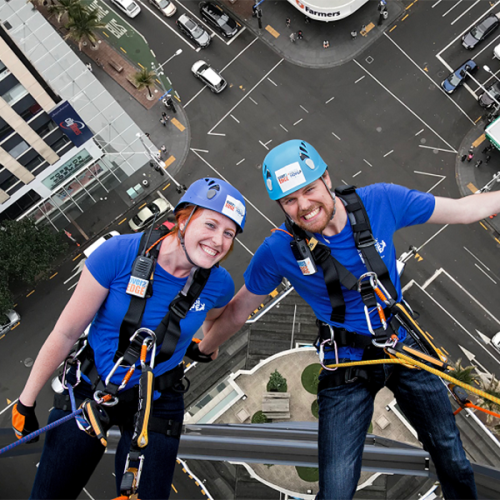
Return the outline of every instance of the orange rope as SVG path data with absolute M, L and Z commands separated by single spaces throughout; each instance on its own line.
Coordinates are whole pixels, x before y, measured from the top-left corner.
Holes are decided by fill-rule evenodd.
M 285 233 L 291 237 L 293 238 L 293 235 L 291 234 L 287 231 L 283 229 L 279 228 L 274 228 L 276 229 L 271 229 L 271 232 L 280 231 L 284 232 Z
M 154 243 L 146 250 L 146 254 L 149 253 L 152 248 L 153 248 L 164 239 L 172 233 L 168 233 L 162 237 Z
M 475 409 L 483 412 L 498 418 L 500 418 L 500 414 L 496 413 L 486 409 L 473 404 L 473 403 L 470 402 L 465 404 L 465 407 L 471 407 Z

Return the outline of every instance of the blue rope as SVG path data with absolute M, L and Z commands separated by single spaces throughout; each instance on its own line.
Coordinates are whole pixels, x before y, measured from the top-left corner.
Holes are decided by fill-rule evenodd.
M 20 445 L 30 441 L 41 434 L 58 426 L 64 423 L 82 413 L 82 409 L 78 409 L 70 414 L 46 426 L 35 431 L 13 443 L 1 449 L 0 450 L 0 455 Z

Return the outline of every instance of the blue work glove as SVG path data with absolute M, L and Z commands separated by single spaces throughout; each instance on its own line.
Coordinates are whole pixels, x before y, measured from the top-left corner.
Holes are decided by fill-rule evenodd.
M 12 413 L 12 426 L 17 438 L 20 439 L 39 429 L 39 424 L 35 412 L 36 403 L 30 407 L 23 405 L 19 399 L 18 402 L 13 406 Z M 28 443 L 34 443 L 39 440 L 39 436 L 37 436 Z

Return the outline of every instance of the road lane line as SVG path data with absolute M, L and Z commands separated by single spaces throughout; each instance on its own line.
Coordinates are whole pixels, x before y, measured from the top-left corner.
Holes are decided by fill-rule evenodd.
M 442 3 L 440 2 L 444 0 L 438 0 L 436 3 L 431 6 L 431 8 L 437 7 L 436 6 L 440 3 Z
M 357 176 L 362 173 L 362 171 L 358 171 L 357 173 L 352 176 L 353 178 Z
M 371 164 L 365 159 L 362 160 L 371 167 L 372 167 L 372 164 Z
M 274 66 L 255 84 L 253 88 L 236 103 L 215 125 L 210 130 L 206 135 L 221 135 L 216 133 L 212 132 L 218 125 L 224 121 L 227 116 L 235 110 L 243 101 L 247 97 L 271 74 L 284 60 L 283 58 L 278 61 L 278 63 Z
M 251 97 L 248 98 L 256 105 L 258 105 L 258 103 Z
M 460 0 L 455 4 L 447 11 L 441 16 L 444 17 L 455 8 L 463 1 L 461 0 Z
M 439 138 L 450 148 L 456 152 L 455 148 L 454 148 L 432 128 L 410 108 L 400 99 L 391 91 L 384 85 L 373 75 L 367 70 L 355 59 L 352 60 L 356 64 L 364 71 L 387 92 L 403 106 L 416 118 L 427 128 L 430 130 Z
M 16 403 L 17 403 L 18 399 L 17 399 L 13 401 L 6 407 L 1 411 L 0 410 L 0 415 L 2 414 L 10 408 Z
M 231 114 L 230 116 L 238 123 L 240 123 L 240 121 Z
M 332 135 L 338 139 L 340 142 L 341 138 L 334 133 L 332 131 Z
M 190 148 L 192 152 L 196 154 L 199 158 L 202 161 L 211 169 L 222 179 L 230 184 L 231 184 L 228 180 L 217 171 L 207 160 L 198 153 L 199 150 L 192 148 Z M 266 220 L 275 228 L 277 227 L 271 220 L 252 203 L 244 196 L 242 195 L 246 202 L 251 206 Z
M 325 104 L 327 104 L 331 102 L 335 97 L 331 97 L 330 99 L 325 102 Z
M 309 112 L 306 108 L 301 105 L 299 105 L 301 109 L 302 108 L 306 113 L 310 113 Z
M 245 158 L 243 158 L 243 159 L 236 163 L 236 165 L 240 165 L 241 163 L 245 161 Z
M 438 177 L 442 178 L 427 191 L 429 193 L 442 182 L 446 179 L 446 176 L 443 175 L 430 173 L 418 171 L 414 171 L 414 173 L 424 175 L 436 177 Z
M 479 0 L 475 0 L 477 1 L 473 4 L 467 9 L 459 16 L 452 22 L 451 21 L 451 25 L 453 25 L 462 17 L 468 12 L 476 5 L 481 1 Z
M 281 124 L 280 123 L 280 127 L 287 132 L 289 131 Z
M 474 124 L 474 122 L 464 110 L 442 89 L 440 85 L 439 85 L 410 57 L 394 40 L 385 33 L 384 34 L 388 40 L 389 39 L 400 51 L 404 55 L 419 69 L 421 73 L 422 73 L 436 86 L 437 86 L 442 93 L 459 109 L 464 116 L 468 118 L 470 122 Z M 443 60 L 438 57 L 442 63 L 446 65 Z M 452 71 L 451 66 L 449 69 L 450 73 Z
M 481 267 L 476 264 L 478 263 L 474 263 L 475 267 L 476 267 L 488 278 L 496 285 L 498 283 L 485 272 Z
M 269 149 L 266 144 L 265 144 L 261 141 L 259 139 L 259 142 L 265 149 L 269 151 Z
M 447 228 L 449 224 L 446 224 L 441 228 L 432 236 L 427 240 L 419 247 L 418 246 L 417 252 L 421 252 L 419 251 L 426 246 L 429 243 L 443 231 Z
M 383 156 L 384 158 L 388 156 L 389 155 L 395 151 L 393 150 L 390 151 Z
M 421 129 L 420 131 L 415 134 L 415 136 L 417 136 L 421 134 L 425 129 Z
M 491 269 L 485 264 L 476 256 L 466 247 L 464 246 L 463 248 L 487 270 L 491 272 Z
M 274 81 L 269 78 L 268 79 L 273 85 L 277 87 L 278 86 Z
M 435 150 L 445 152 L 456 154 L 456 151 L 453 151 L 441 148 L 430 146 L 420 144 L 419 147 L 422 148 Z
M 360 81 L 364 79 L 365 77 L 365 75 L 363 76 L 354 82 L 356 84 Z
M 293 124 L 293 126 L 297 125 L 298 124 L 302 121 L 303 121 L 303 118 L 300 119 Z

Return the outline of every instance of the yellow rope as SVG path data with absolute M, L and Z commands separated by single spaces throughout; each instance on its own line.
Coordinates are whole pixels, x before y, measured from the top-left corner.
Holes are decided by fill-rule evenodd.
M 398 364 L 415 366 L 425 370 L 454 384 L 463 388 L 469 392 L 471 392 L 482 398 L 487 399 L 499 405 L 500 405 L 500 399 L 472 386 L 458 380 L 441 371 L 428 366 L 410 357 L 400 353 L 395 353 L 394 355 L 401 359 L 368 360 L 364 361 L 358 361 L 331 365 L 327 365 L 328 368 L 345 367 L 365 365 L 386 364 Z

